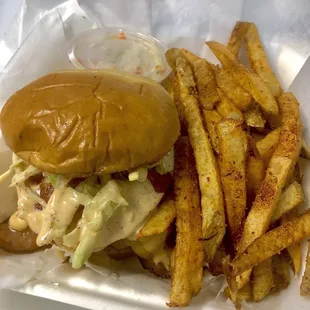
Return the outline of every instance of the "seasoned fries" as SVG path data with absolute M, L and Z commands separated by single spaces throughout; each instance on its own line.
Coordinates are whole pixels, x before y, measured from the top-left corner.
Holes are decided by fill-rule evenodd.
M 219 98 L 220 96 L 220 101 L 216 104 L 216 108 L 219 114 L 224 118 L 229 118 L 234 119 L 243 120 L 243 115 L 241 111 L 233 104 L 229 98 L 225 96 L 223 92 L 219 89 L 218 88 Z
M 236 309 L 241 309 L 243 301 L 259 302 L 269 295 L 277 294 L 290 284 L 289 268 L 290 264 L 295 275 L 302 269 L 301 241 L 310 235 L 310 209 L 299 215 L 298 207 L 306 200 L 302 185 L 302 178 L 297 161 L 300 155 L 309 159 L 310 149 L 303 140 L 301 134 L 302 129 L 299 111 L 299 104 L 292 93 L 284 93 L 269 63 L 255 24 L 248 22 L 237 22 L 232 32 L 227 46 L 214 41 L 205 42 L 223 65 L 215 65 L 183 48 L 172 48 L 167 51 L 166 58 L 173 71 L 168 89 L 174 98 L 182 127 L 181 136 L 176 144 L 175 156 L 174 194 L 166 197 L 138 234 L 139 238 L 150 238 L 173 231 L 171 223 L 176 216 L 176 244 L 170 256 L 170 268 L 154 264 L 150 259 L 142 263 L 159 275 L 170 273 L 172 281 L 169 306 L 187 306 L 192 297 L 199 293 L 202 285 L 202 265 L 214 276 L 225 275 L 228 285 L 224 292 L 235 304 Z M 306 269 L 300 291 L 303 296 L 310 296 L 310 249 Z M 250 69 L 241 64 L 238 57 L 243 41 L 247 51 Z M 226 224 L 228 229 L 225 235 Z
M 214 69 L 216 81 L 217 85 L 228 98 L 233 102 L 236 107 L 242 111 L 244 111 L 250 106 L 251 102 L 251 96 L 237 83 L 232 79 L 229 72 L 223 68 L 219 68 L 215 67 Z
M 205 126 L 209 135 L 210 140 L 214 151 L 218 154 L 220 153 L 219 138 L 217 128 L 218 123 L 222 120 L 222 118 L 220 114 L 215 110 L 210 111 L 206 110 L 203 110 L 202 113 L 203 113 Z
M 308 250 L 306 262 L 306 266 L 302 280 L 300 291 L 301 296 L 310 296 L 310 244 L 308 241 Z
M 237 22 L 232 32 L 227 46 L 232 53 L 237 57 L 243 41 L 248 30 L 250 23 L 244 22 L 239 22 L 241 21 Z
M 266 259 L 278 253 L 289 246 L 294 245 L 298 243 L 305 238 L 310 236 L 310 209 L 294 220 L 278 227 L 272 230 L 258 238 L 242 253 L 235 258 L 230 265 L 232 268 L 232 275 L 238 276 L 237 275 L 257 265 Z
M 279 141 L 281 130 L 280 126 L 272 131 L 262 139 L 256 143 L 256 147 L 258 152 L 262 158 L 266 163 L 268 163 Z
M 282 127 L 279 142 L 269 163 L 266 174 L 249 214 L 245 222 L 242 236 L 238 248 L 238 252 L 241 253 L 257 238 L 266 232 L 283 187 L 290 172 L 294 167 L 300 151 L 301 137 L 301 126 L 299 116 L 299 105 L 292 93 L 285 93 L 280 97 L 279 102 L 281 110 L 283 124 Z
M 242 122 L 230 119 L 219 122 L 218 129 L 220 140 L 220 169 L 224 195 L 228 225 L 231 237 L 235 245 L 236 245 L 240 238 L 242 231 L 246 208 L 246 174 L 245 169 L 246 165 L 247 145 L 247 137 L 242 128 Z
M 202 233 L 201 219 L 200 214 L 199 191 L 196 171 L 192 151 L 189 145 L 187 138 L 182 137 L 175 143 L 175 163 L 174 182 L 176 214 L 176 224 L 178 233 L 176 240 L 176 246 L 173 255 L 174 259 L 171 275 L 171 284 L 170 301 L 169 306 L 184 306 L 188 305 L 192 297 L 198 294 L 202 286 L 203 264 L 203 246 L 201 241 Z
M 137 234 L 138 239 L 141 238 L 162 233 L 166 231 L 175 218 L 175 206 L 174 201 L 171 195 L 166 195 L 160 204 L 148 220 L 141 230 Z
M 180 101 L 183 108 L 188 130 L 189 139 L 193 148 L 201 195 L 202 223 L 203 238 L 205 239 L 205 254 L 207 262 L 211 261 L 218 246 L 222 241 L 225 231 L 225 220 L 221 184 L 217 165 L 208 136 L 205 132 L 199 108 L 195 90 L 195 83 L 191 69 L 188 63 L 182 58 L 177 58 L 176 63 L 176 71 L 178 76 L 180 89 Z
M 287 247 L 287 252 L 290 258 L 291 264 L 291 266 L 295 275 L 299 273 L 301 265 L 301 258 L 302 260 L 301 253 L 301 247 L 300 243 L 297 243 L 297 244 Z M 281 225 L 283 225 L 286 223 L 295 219 L 299 216 L 298 209 L 293 209 L 295 210 L 292 210 L 286 214 L 281 218 Z
M 287 288 L 290 283 L 289 265 L 289 261 L 288 260 L 282 253 L 278 254 L 277 254 L 272 257 L 272 265 L 274 281 L 273 286 L 271 290 L 271 294 L 275 295 L 280 293 L 283 289 Z
M 272 263 L 272 259 L 270 258 L 264 261 L 253 268 L 252 279 L 252 283 L 253 299 L 256 303 L 257 302 L 261 300 L 268 295 L 273 285 L 274 280 L 273 276 Z
M 302 187 L 299 183 L 295 182 L 291 184 L 284 190 L 280 196 L 278 203 L 273 213 L 271 220 L 271 222 L 273 222 L 279 219 L 286 213 L 293 209 L 299 205 L 304 202 L 305 199 Z
M 225 68 L 229 71 L 234 81 L 240 84 L 254 99 L 260 106 L 263 111 L 267 114 L 271 116 L 277 116 L 279 112 L 278 106 L 276 101 L 268 88 L 261 79 L 261 78 L 254 73 L 246 67 L 238 62 L 235 56 L 230 52 L 228 48 L 221 44 L 210 40 L 207 44 L 215 55 L 221 62 Z
M 249 106 L 249 107 L 245 112 L 245 121 L 247 125 L 247 126 L 252 127 L 263 129 L 265 125 L 266 121 L 263 117 L 261 112 L 256 104 L 253 104 Z
M 251 23 L 244 23 L 246 28 L 248 28 L 245 35 L 245 39 L 247 51 L 252 69 L 256 72 L 256 73 L 263 81 L 267 85 L 271 92 L 273 96 L 277 98 L 281 95 L 282 91 L 281 85 L 272 70 L 263 47 L 255 24 Z M 241 28 L 243 23 L 242 22 L 240 26 Z
M 208 110 L 212 110 L 215 103 L 219 101 L 219 96 L 217 92 L 217 87 L 213 70 L 210 64 L 205 60 L 193 54 L 185 49 L 180 49 L 189 62 L 192 68 L 195 78 L 197 84 L 198 92 L 198 99 L 201 106 Z

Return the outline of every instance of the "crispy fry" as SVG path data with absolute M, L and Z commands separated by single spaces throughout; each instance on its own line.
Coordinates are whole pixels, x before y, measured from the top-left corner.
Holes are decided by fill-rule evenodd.
M 301 285 L 300 288 L 300 295 L 303 296 L 310 296 L 310 244 L 308 241 L 308 251 L 307 255 L 305 271 L 304 272 Z
M 194 74 L 196 80 L 198 91 L 198 98 L 200 105 L 204 108 L 208 110 L 212 110 L 215 104 L 215 103 L 219 101 L 219 96 L 217 92 L 217 88 L 213 71 L 210 65 L 204 59 L 200 59 L 191 63 Z
M 213 149 L 218 155 L 220 151 L 219 146 L 219 138 L 217 129 L 217 125 L 222 119 L 221 115 L 215 110 L 210 111 L 206 110 L 203 110 L 202 113 L 203 113 L 205 128 L 207 129 Z
M 250 127 L 260 128 L 264 128 L 266 122 L 261 113 L 257 105 L 256 104 L 252 104 L 245 112 L 245 123 Z
M 221 242 L 225 233 L 225 219 L 222 192 L 220 179 L 216 161 L 213 152 L 208 136 L 205 132 L 199 108 L 197 99 L 195 95 L 195 84 L 190 66 L 181 58 L 177 58 L 177 70 L 180 86 L 180 97 L 188 127 L 188 131 L 190 142 L 193 148 L 199 180 L 199 185 L 201 194 L 202 216 L 203 237 L 205 240 L 205 247 L 206 261 L 208 262 L 212 259 L 217 248 Z
M 248 157 L 247 162 L 247 170 L 246 168 L 247 176 L 247 189 L 248 197 L 255 197 L 260 187 L 264 177 L 265 173 L 264 164 L 262 160 L 254 154 L 250 154 Z
M 279 111 L 277 103 L 272 94 L 268 88 L 261 79 L 260 77 L 243 65 L 238 62 L 235 56 L 231 53 L 229 49 L 223 45 L 217 42 L 211 41 L 206 42 L 209 47 L 215 55 L 221 62 L 225 68 L 229 71 L 234 81 L 243 87 L 254 99 L 260 106 L 261 108 L 267 115 L 276 116 L 279 114 Z
M 276 147 L 278 143 L 280 138 L 281 128 L 279 127 L 272 131 L 262 139 L 256 143 L 256 147 L 258 152 L 263 159 L 265 163 L 268 163 L 270 159 L 273 154 Z
M 165 54 L 166 58 L 167 61 L 170 67 L 174 70 L 176 69 L 176 59 L 178 58 L 182 58 L 187 61 L 186 58 L 179 48 L 171 48 L 167 50 Z
M 223 92 L 219 89 L 218 88 L 218 92 L 220 97 L 220 101 L 216 104 L 216 108 L 219 114 L 224 118 L 230 118 L 234 119 L 243 120 L 243 113 L 233 104 L 229 98 L 225 96 Z
M 238 248 L 238 252 L 241 253 L 257 238 L 266 232 L 270 222 L 272 215 L 277 204 L 282 190 L 284 186 L 289 173 L 294 167 L 300 151 L 301 137 L 301 126 L 299 116 L 299 105 L 292 93 L 285 93 L 280 97 L 279 101 L 283 120 L 283 124 L 280 136 L 280 140 L 271 159 L 259 192 L 255 200 L 248 216 L 245 222 L 242 236 Z
M 175 103 L 178 115 L 181 126 L 181 134 L 183 135 L 187 135 L 187 127 L 184 115 L 183 107 L 180 102 L 180 93 L 178 77 L 176 73 L 174 71 L 171 76 L 171 82 L 172 96 L 174 100 L 174 104 Z
M 249 23 L 245 23 L 248 29 L 245 35 L 245 39 L 247 51 L 252 69 L 256 72 L 256 73 L 263 81 L 267 85 L 271 92 L 274 97 L 278 98 L 282 94 L 282 89 L 280 83 L 273 72 L 268 60 L 267 56 L 262 45 L 256 26 L 253 22 L 249 26 Z
M 226 69 L 222 68 L 221 69 L 216 67 L 214 69 L 215 74 L 216 82 L 218 86 L 229 99 L 232 100 L 235 106 L 242 111 L 245 111 L 251 103 L 251 96 L 237 83 L 232 79 L 229 73 Z
M 250 23 L 246 22 L 242 22 L 238 21 L 235 26 L 232 32 L 227 46 L 232 53 L 237 57 L 239 53 L 239 51 L 244 40 L 246 34 L 248 30 Z
M 199 192 L 197 177 L 194 158 L 189 144 L 187 138 L 181 136 L 175 145 L 175 160 L 174 183 L 176 211 L 177 217 L 176 221 L 177 231 L 176 244 L 173 261 L 174 261 L 171 276 L 171 282 L 170 301 L 169 306 L 184 306 L 188 305 L 193 295 L 197 295 L 202 286 L 203 264 L 203 247 L 200 240 L 202 236 L 202 230 L 200 213 Z
M 305 238 L 310 236 L 310 209 L 296 219 L 283 225 L 277 227 L 258 238 L 242 253 L 237 256 L 230 265 L 232 269 L 231 275 L 235 276 L 257 265 L 266 259 L 278 253 L 284 249 L 290 246 L 298 243 Z
M 247 137 L 242 128 L 242 122 L 231 119 L 227 119 L 219 123 L 218 127 L 218 131 L 220 139 L 220 169 L 224 195 L 228 225 L 231 237 L 235 245 L 236 245 L 241 235 L 245 217 L 246 205 L 246 170 L 245 172 L 247 149 Z
M 160 204 L 148 220 L 140 231 L 138 232 L 137 237 L 140 238 L 153 235 L 159 234 L 166 231 L 175 218 L 175 206 L 173 198 L 168 194 L 163 199 Z
M 295 182 L 294 182 L 288 186 L 281 194 L 279 200 L 271 218 L 271 222 L 273 222 L 279 219 L 286 213 L 293 209 L 305 201 L 304 193 L 302 187 L 299 183 Z
M 212 110 L 215 103 L 219 101 L 219 96 L 217 90 L 214 73 L 210 64 L 206 60 L 199 57 L 185 49 L 180 49 L 189 62 L 193 70 L 198 90 L 198 96 L 199 102 L 201 106 L 208 110 Z
M 290 283 L 289 264 L 287 257 L 282 253 L 279 254 L 275 255 L 272 258 L 272 265 L 274 280 L 273 286 L 270 292 L 272 295 L 276 295 L 280 293 L 283 289 L 287 288 Z
M 295 275 L 299 273 L 301 265 L 301 258 L 302 260 L 301 253 L 301 247 L 300 243 L 297 243 L 296 245 L 290 246 L 286 249 L 290 258 L 291 264 L 291 266 Z M 297 209 L 293 209 L 288 213 L 284 215 L 281 219 L 281 225 L 283 225 L 286 223 L 295 219 L 299 216 L 298 210 Z
M 219 96 L 217 90 L 214 73 L 209 63 L 205 60 L 184 49 L 170 48 L 166 53 L 166 57 L 169 64 L 171 68 L 175 69 L 176 58 L 179 57 L 187 60 L 191 67 L 192 68 L 197 85 L 198 93 L 198 99 L 201 106 L 208 110 L 212 110 L 216 102 L 219 101 Z
M 190 63 L 191 63 L 197 60 L 201 59 L 201 57 L 200 57 L 186 49 L 182 48 L 180 48 L 180 50 Z
M 270 258 L 264 261 L 253 268 L 252 279 L 253 300 L 256 302 L 260 301 L 268 295 L 273 285 L 272 259 Z

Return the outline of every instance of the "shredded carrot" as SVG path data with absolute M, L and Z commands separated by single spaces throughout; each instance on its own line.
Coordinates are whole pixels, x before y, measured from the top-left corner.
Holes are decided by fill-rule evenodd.
M 119 35 L 119 40 L 126 40 L 127 38 L 124 32 L 120 32 Z

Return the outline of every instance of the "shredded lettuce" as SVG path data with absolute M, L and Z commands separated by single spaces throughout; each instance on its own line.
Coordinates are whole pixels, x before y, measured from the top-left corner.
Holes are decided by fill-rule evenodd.
M 44 173 L 44 175 L 46 179 L 47 183 L 51 183 L 52 184 L 54 188 L 65 187 L 70 182 L 71 178 L 63 175 L 59 175 L 47 173 Z
M 84 180 L 86 181 L 81 182 L 75 189 L 76 190 L 91 197 L 92 198 L 97 195 L 101 188 L 101 185 L 97 183 L 97 177 L 98 176 L 94 175 Z
M 41 173 L 40 170 L 39 170 L 33 166 L 29 165 L 26 169 L 20 172 L 15 174 L 12 179 L 12 182 L 9 187 L 11 187 L 15 186 L 24 182 L 30 177 Z
M 155 170 L 159 173 L 163 175 L 169 172 L 173 172 L 174 166 L 174 149 L 172 148 L 157 164 L 155 167 Z
M 65 234 L 69 225 L 72 221 L 74 216 L 80 205 L 84 205 L 88 204 L 91 199 L 86 195 L 78 192 L 69 186 L 64 188 L 55 188 L 55 189 L 44 211 L 44 215 L 40 232 L 37 238 L 37 244 L 40 246 L 51 243 L 55 238 L 62 238 Z
M 102 188 L 92 200 L 85 206 L 82 218 L 79 222 L 77 227 L 70 233 L 63 237 L 63 241 L 64 245 L 70 247 L 74 247 L 79 243 L 72 257 L 72 267 L 75 269 L 80 268 L 88 259 L 95 248 L 97 239 L 102 229 L 116 210 L 120 207 L 128 206 L 127 201 L 122 196 L 118 185 L 115 181 L 111 180 L 104 186 Z

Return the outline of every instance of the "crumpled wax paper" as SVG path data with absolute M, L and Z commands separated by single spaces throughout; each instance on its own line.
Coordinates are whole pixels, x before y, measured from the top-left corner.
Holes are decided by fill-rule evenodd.
M 25 0 L 22 4 L 5 37 L 0 43 L 0 107 L 17 90 L 34 79 L 52 71 L 73 68 L 68 58 L 68 49 L 70 41 L 78 34 L 88 29 L 102 27 L 117 27 L 152 35 L 160 40 L 168 47 L 184 47 L 216 63 L 217 61 L 204 43 L 207 40 L 216 40 L 226 44 L 236 20 L 245 20 L 254 21 L 257 25 L 264 45 L 273 68 L 285 90 L 292 90 L 300 101 L 305 137 L 310 142 L 309 130 L 310 126 L 309 102 L 310 96 L 309 80 L 310 72 L 310 2 L 306 0 L 245 0 L 137 0 L 133 1 L 123 0 L 71 0 L 67 1 L 57 0 Z M 67 264 L 61 264 L 62 260 L 53 249 L 49 251 L 15 256 L 0 252 L 0 287 L 10 287 L 20 291 L 93 309 L 166 309 L 169 293 L 169 281 L 156 278 L 140 268 L 137 262 L 123 262 L 114 270 L 96 266 L 75 271 Z M 243 308 L 266 309 L 308 309 L 310 300 L 298 295 L 302 272 L 298 277 L 291 277 L 292 284 L 278 296 L 269 297 L 258 304 L 245 304 Z M 193 299 L 190 309 L 233 309 L 231 302 L 227 301 L 221 292 L 225 281 L 222 277 L 216 278 L 206 277 L 201 294 Z M 15 192 L 7 190 L 7 184 L 3 183 L 0 187 L 0 222 L 15 209 Z M 0 173 L 9 165 L 11 156 L 0 135 Z M 305 167 L 303 182 L 307 200 L 307 207 L 310 191 L 310 171 Z

